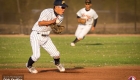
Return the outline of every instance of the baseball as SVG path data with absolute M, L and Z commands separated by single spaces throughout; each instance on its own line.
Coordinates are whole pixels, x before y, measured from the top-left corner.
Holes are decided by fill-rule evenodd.
M 57 17 L 56 22 L 57 24 L 61 22 L 60 21 Z

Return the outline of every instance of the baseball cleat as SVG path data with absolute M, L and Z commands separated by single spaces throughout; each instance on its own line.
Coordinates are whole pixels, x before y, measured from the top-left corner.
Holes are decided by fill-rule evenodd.
M 58 65 L 56 65 L 56 66 L 60 72 L 65 72 L 65 68 L 60 64 Z
M 33 67 L 27 67 L 27 63 L 26 62 L 26 66 L 30 73 L 34 73 L 34 74 L 39 72 Z
M 75 44 L 73 43 L 71 43 L 71 46 L 75 46 Z

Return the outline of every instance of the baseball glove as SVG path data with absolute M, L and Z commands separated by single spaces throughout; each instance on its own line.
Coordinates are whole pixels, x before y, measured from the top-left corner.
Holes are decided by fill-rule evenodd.
M 55 34 L 59 34 L 63 32 L 65 28 L 64 26 L 54 24 L 50 26 L 52 30 Z
M 78 22 L 81 24 L 85 24 L 86 23 L 86 19 L 80 18 L 79 17 Z

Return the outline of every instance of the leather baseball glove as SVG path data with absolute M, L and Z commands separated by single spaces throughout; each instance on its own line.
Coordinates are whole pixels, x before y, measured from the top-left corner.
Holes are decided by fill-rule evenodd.
M 85 24 L 86 23 L 86 19 L 80 18 L 78 18 L 78 22 L 81 24 Z
M 64 26 L 54 24 L 50 26 L 52 30 L 55 34 L 59 34 L 63 32 L 65 28 Z

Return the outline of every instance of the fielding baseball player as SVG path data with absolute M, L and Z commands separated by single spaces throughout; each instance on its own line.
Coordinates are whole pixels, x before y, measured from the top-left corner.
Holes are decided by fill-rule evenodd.
M 75 33 L 76 38 L 71 44 L 71 46 L 75 46 L 75 43 L 83 39 L 85 36 L 90 30 L 91 29 L 93 31 L 96 25 L 98 16 L 96 12 L 91 8 L 92 4 L 91 5 L 91 0 L 85 0 L 85 8 L 80 9 L 77 13 L 78 24 L 79 22 L 77 29 Z M 94 25 L 93 23 L 94 20 Z
M 38 73 L 38 71 L 33 67 L 33 63 L 35 63 L 40 57 L 40 47 L 43 47 L 49 54 L 54 60 L 54 62 L 56 66 L 60 72 L 64 72 L 65 70 L 65 69 L 60 63 L 60 53 L 55 46 L 52 41 L 50 37 L 49 36 L 49 35 L 51 31 L 52 30 L 51 25 L 60 25 L 63 19 L 63 14 L 65 10 L 68 6 L 69 5 L 65 4 L 65 1 L 63 0 L 55 0 L 54 3 L 54 8 L 49 8 L 42 11 L 38 20 L 34 25 L 32 29 L 32 31 L 30 35 L 30 39 L 32 50 L 33 53 L 31 57 L 30 56 L 27 64 L 26 62 L 26 66 L 29 71 L 29 72 L 34 73 Z

